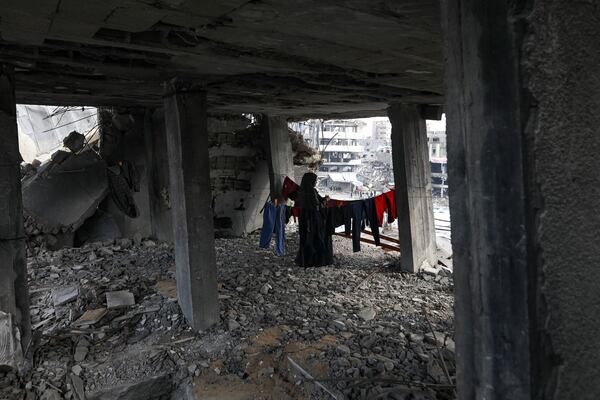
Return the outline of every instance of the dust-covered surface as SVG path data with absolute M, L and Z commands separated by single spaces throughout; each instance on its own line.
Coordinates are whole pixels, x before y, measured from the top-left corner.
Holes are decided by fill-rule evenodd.
M 108 398 L 138 399 L 186 398 L 297 398 L 452 398 L 435 343 L 439 345 L 450 375 L 454 374 L 453 315 L 452 281 L 447 269 L 440 269 L 438 275 L 415 276 L 397 272 L 397 255 L 366 244 L 360 253 L 352 253 L 349 239 L 334 237 L 336 264 L 330 267 L 302 269 L 293 264 L 297 235 L 288 231 L 288 256 L 279 259 L 271 250 L 258 249 L 258 235 L 237 239 L 216 239 L 221 323 L 209 331 L 196 334 L 189 329 L 175 300 L 174 263 L 171 246 L 146 240 L 137 244 L 127 240 L 49 252 L 40 248 L 30 248 L 28 262 L 34 343 L 33 364 L 27 376 L 21 380 L 12 373 L 0 373 L 1 398 L 51 399 Z M 136 305 L 106 309 L 106 292 L 124 291 L 133 293 Z M 435 341 L 424 316 L 429 318 L 436 333 Z

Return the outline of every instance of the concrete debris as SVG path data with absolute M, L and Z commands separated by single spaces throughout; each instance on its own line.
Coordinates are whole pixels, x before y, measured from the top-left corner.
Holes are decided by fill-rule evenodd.
M 359 317 L 366 321 L 369 321 L 375 318 L 376 314 L 376 312 L 372 307 L 368 307 L 363 309 L 358 313 Z
M 124 307 L 131 306 L 135 304 L 134 296 L 131 292 L 124 290 L 121 291 L 109 292 L 106 293 L 106 300 L 107 308 L 112 309 Z
M 68 136 L 63 139 L 63 145 L 67 148 L 73 153 L 77 153 L 83 149 L 85 142 L 85 136 L 77 131 L 72 131 Z
M 84 384 L 82 380 L 78 375 L 73 373 L 70 376 L 74 394 L 75 394 L 75 400 L 85 400 L 86 398 L 84 390 Z
M 74 357 L 75 362 L 80 362 L 84 361 L 88 352 L 88 347 L 83 344 L 79 344 L 76 348 L 75 350 Z
M 422 273 L 427 274 L 433 276 L 437 276 L 440 271 L 440 269 L 427 265 L 426 266 L 422 266 L 420 270 Z
M 173 393 L 185 393 L 185 399 L 218 398 L 228 393 L 250 399 L 276 398 L 313 399 L 331 398 L 330 392 L 339 398 L 375 398 L 389 391 L 397 394 L 391 398 L 450 399 L 453 391 L 438 386 L 447 382 L 440 373 L 436 345 L 440 345 L 451 375 L 455 374 L 454 365 L 452 276 L 446 284 L 399 272 L 396 267 L 397 256 L 368 245 L 359 253 L 353 253 L 351 240 L 334 237 L 335 265 L 321 268 L 297 268 L 289 257 L 277 258 L 268 250 L 259 249 L 257 234 L 244 238 L 215 240 L 221 317 L 218 325 L 200 334 L 192 332 L 178 306 L 172 245 L 140 238 L 136 242 L 119 240 L 85 244 L 81 247 L 50 251 L 42 247 L 29 248 L 28 266 L 33 330 L 39 341 L 33 354 L 35 367 L 23 378 L 8 378 L 0 371 L 0 399 L 9 391 L 22 399 L 30 392 L 33 399 L 141 399 L 168 398 Z M 76 299 L 59 306 L 54 305 L 53 287 L 78 287 Z M 292 256 L 297 248 L 297 237 L 291 225 L 286 245 Z M 423 315 L 424 306 L 435 330 L 435 338 L 431 335 Z M 311 376 L 311 381 L 300 370 Z
M 94 214 L 99 204 L 106 196 L 108 192 L 108 182 L 106 176 L 106 165 L 93 151 L 86 151 L 79 154 L 59 151 L 54 154 L 51 160 L 42 165 L 35 175 L 25 179 L 22 183 L 22 189 L 24 213 L 35 221 L 35 229 L 44 233 L 54 233 L 77 230 L 87 218 Z M 28 235 L 34 233 L 27 230 Z
M 54 289 L 52 295 L 53 293 L 54 305 L 56 307 L 61 306 L 77 299 L 79 292 L 78 286 L 68 286 L 70 287 L 60 288 Z

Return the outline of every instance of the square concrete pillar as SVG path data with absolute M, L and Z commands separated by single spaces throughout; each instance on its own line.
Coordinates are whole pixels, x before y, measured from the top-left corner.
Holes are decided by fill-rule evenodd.
M 509 13 L 509 2 L 492 0 L 482 3 L 476 0 L 445 2 L 443 21 L 446 31 L 447 130 L 450 209 L 452 217 L 452 237 L 455 295 L 455 320 L 458 398 L 462 400 L 481 399 L 511 399 L 520 400 L 561 398 L 546 394 L 534 395 L 531 391 L 530 337 L 529 302 L 528 237 L 526 219 L 522 129 L 526 124 L 520 120 L 522 111 L 518 56 L 513 29 L 518 26 Z M 563 398 L 598 398 L 592 397 L 568 396 Z M 552 363 L 543 366 L 550 371 Z M 563 232 L 571 231 L 566 225 Z M 529 268 L 534 271 L 534 262 Z
M 151 230 L 154 237 L 162 241 L 173 241 L 173 230 L 171 220 L 169 169 L 169 163 L 166 131 L 165 127 L 164 110 L 159 110 L 147 109 L 145 115 L 144 134 L 145 140 L 146 162 L 146 169 L 148 185 L 148 193 L 150 209 Z
M 205 330 L 219 321 L 216 262 L 215 257 L 213 219 L 208 142 L 206 100 L 206 93 L 181 81 L 175 80 L 166 85 L 167 93 L 164 99 L 165 119 L 170 175 L 170 196 L 175 247 L 176 273 L 179 304 L 187 320 L 195 330 Z
M 287 120 L 281 117 L 270 117 L 267 115 L 262 115 L 261 127 L 266 144 L 270 183 L 271 198 L 277 198 L 281 197 L 283 179 L 287 176 L 294 178 L 292 145 L 289 136 Z
M 392 157 L 395 182 L 402 269 L 416 274 L 423 265 L 437 265 L 436 241 L 433 212 L 431 178 L 425 119 L 422 118 L 417 105 L 393 104 L 388 108 L 388 114 L 392 127 Z
M 600 301 L 600 246 L 597 241 L 600 228 L 600 159 L 596 150 L 600 147 L 600 71 L 600 9 L 597 2 L 570 2 L 562 0 L 536 0 L 521 2 L 498 0 L 456 0 L 442 2 L 442 17 L 446 54 L 445 58 L 449 180 L 455 292 L 455 322 L 458 398 L 462 400 L 481 399 L 600 399 Z
M 15 366 L 20 363 L 22 350 L 28 348 L 31 336 L 30 327 L 29 300 L 27 281 L 25 237 L 23 222 L 23 217 L 20 164 L 22 160 L 19 152 L 13 68 L 0 64 L 0 318 L 0 364 L 5 363 Z M 13 337 L 9 342 L 2 336 L 12 330 Z M 15 341 L 20 336 L 20 344 Z M 12 362 L 8 358 L 12 358 Z

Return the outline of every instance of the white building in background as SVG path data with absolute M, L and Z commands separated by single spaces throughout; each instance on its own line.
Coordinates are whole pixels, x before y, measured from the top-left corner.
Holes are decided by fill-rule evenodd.
M 448 187 L 447 160 L 446 127 L 445 114 L 441 121 L 426 120 L 430 163 L 432 184 L 433 191 L 441 196 L 447 195 Z
M 311 120 L 291 123 L 290 127 L 296 131 L 301 133 L 308 144 L 320 150 L 324 161 L 318 173 L 322 185 L 330 189 L 345 191 L 356 190 L 369 182 L 361 182 L 356 173 L 362 169 L 391 169 L 392 158 L 391 143 L 391 124 L 387 117 L 370 118 L 349 120 Z M 445 195 L 448 189 L 447 176 L 446 123 L 444 115 L 441 121 L 426 120 L 430 164 L 433 190 L 441 195 Z
M 319 149 L 322 155 L 323 163 L 320 167 L 318 174 L 320 178 L 320 185 L 334 191 L 338 191 L 351 192 L 363 186 L 363 183 L 358 180 L 356 173 L 362 162 L 361 158 L 364 152 L 364 147 L 360 143 L 364 136 L 363 128 L 366 123 L 356 120 L 330 120 L 324 122 L 319 144 Z

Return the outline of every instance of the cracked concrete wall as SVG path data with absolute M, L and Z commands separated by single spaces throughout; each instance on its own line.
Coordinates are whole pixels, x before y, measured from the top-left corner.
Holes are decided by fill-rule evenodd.
M 150 210 L 148 184 L 146 169 L 144 128 L 145 130 L 145 109 L 115 109 L 112 115 L 112 122 L 102 129 L 101 153 L 109 167 L 121 160 L 127 160 L 134 164 L 139 174 L 140 191 L 132 192 L 133 198 L 139 210 L 140 215 L 136 218 L 131 218 L 123 213 L 108 195 L 99 208 L 112 215 L 123 237 L 132 237 L 138 233 L 142 237 L 151 236 Z M 100 114 L 106 113 L 106 109 L 101 109 Z
M 529 250 L 533 253 L 530 261 L 535 265 L 537 289 L 533 301 L 537 308 L 535 317 L 536 331 L 531 342 L 538 362 L 532 366 L 539 380 L 531 385 L 538 388 L 540 399 L 596 399 L 600 397 L 600 335 L 600 303 L 597 296 L 600 291 L 600 248 L 597 242 L 600 219 L 600 159 L 597 154 L 600 144 L 600 40 L 600 5 L 595 2 L 566 2 L 558 0 L 538 0 L 533 3 L 524 34 L 522 67 L 525 74 L 523 83 L 529 116 L 526 132 L 525 160 L 528 176 L 530 239 L 534 242 Z
M 264 146 L 257 126 L 248 127 L 250 120 L 241 116 L 214 117 L 208 118 L 210 169 L 215 235 L 219 237 L 238 237 L 260 228 L 262 224 L 262 216 L 259 212 L 269 193 L 269 176 Z M 159 149 L 155 149 L 152 155 L 155 169 L 153 173 L 154 187 L 150 196 L 154 196 L 158 210 L 152 217 L 161 219 L 155 224 L 157 232 L 153 233 L 160 239 L 170 241 L 172 237 L 171 217 L 168 205 L 169 192 L 168 161 Z M 151 133 L 155 139 L 159 139 L 157 135 L 164 134 L 164 111 L 160 108 L 152 112 Z

